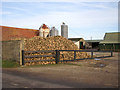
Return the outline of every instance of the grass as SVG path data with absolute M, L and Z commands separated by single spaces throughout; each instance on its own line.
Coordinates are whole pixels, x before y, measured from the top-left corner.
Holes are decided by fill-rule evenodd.
M 19 63 L 18 63 L 13 60 L 2 60 L 2 64 L 0 66 L 2 65 L 2 68 L 13 68 L 20 67 Z M 22 66 L 27 68 L 28 66 L 28 68 L 31 67 L 41 67 L 54 66 L 65 65 L 69 65 L 82 66 L 80 64 L 68 63 L 63 64 L 65 63 L 61 63 L 57 64 L 46 64 L 48 65 L 42 64 L 44 65 L 39 64 L 27 66 Z
M 20 66 L 19 63 L 16 62 L 12 60 L 2 60 L 2 68 L 15 68 Z

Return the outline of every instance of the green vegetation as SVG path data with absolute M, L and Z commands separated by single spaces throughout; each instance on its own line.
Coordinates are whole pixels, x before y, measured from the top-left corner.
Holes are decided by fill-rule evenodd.
M 18 63 L 13 60 L 2 60 L 2 68 L 15 68 L 20 66 L 19 63 Z
M 13 68 L 20 67 L 19 63 L 18 63 L 13 60 L 2 60 L 2 64 L 1 63 L 0 66 L 2 65 L 2 69 L 3 68 Z M 57 64 L 45 64 L 47 65 L 43 64 L 44 65 L 39 64 L 27 66 L 22 66 L 26 68 L 29 67 L 27 68 L 32 67 L 44 67 L 51 66 L 55 66 L 68 65 L 81 66 L 81 64 L 67 63 L 63 64 L 65 63 L 61 63 Z

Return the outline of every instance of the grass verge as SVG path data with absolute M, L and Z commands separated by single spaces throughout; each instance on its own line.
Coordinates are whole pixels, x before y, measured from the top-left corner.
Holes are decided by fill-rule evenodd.
M 20 66 L 19 63 L 16 62 L 12 60 L 2 60 L 2 68 L 15 68 Z

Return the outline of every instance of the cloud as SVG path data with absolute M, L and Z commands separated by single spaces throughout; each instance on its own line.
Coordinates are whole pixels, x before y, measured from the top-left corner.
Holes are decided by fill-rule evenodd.
M 5 7 L 5 8 L 17 10 L 23 11 L 27 11 L 26 10 L 21 8 L 15 7 L 7 7 L 9 6 Z
M 76 28 L 85 27 L 100 26 L 98 25 L 102 26 L 110 24 L 116 23 L 117 17 L 117 10 L 101 11 L 94 10 L 90 10 L 89 12 L 89 9 L 86 13 L 86 11 L 80 12 L 73 12 L 75 13 L 69 12 L 60 12 L 58 11 L 54 12 L 50 12 L 47 14 L 41 15 L 37 15 L 33 17 L 23 18 L 24 19 L 19 18 L 21 19 L 18 18 L 17 20 L 15 19 L 10 20 L 10 22 L 8 21 L 3 23 L 5 24 L 9 24 L 7 23 L 11 24 L 13 21 L 13 25 L 14 23 L 17 25 L 19 25 L 21 24 L 18 24 L 20 23 L 21 23 L 21 21 L 24 26 L 23 22 L 26 25 L 30 26 L 30 28 L 35 25 L 36 27 L 36 23 L 38 26 L 38 22 L 40 24 L 45 23 L 51 26 L 51 25 L 55 25 L 59 24 L 64 21 L 65 22 L 69 25 L 70 25 L 71 28 L 76 27 Z M 19 21 L 19 23 L 17 23 L 14 22 Z M 56 27 L 58 27 L 57 25 Z M 35 28 L 34 26 L 33 28 Z
M 15 7 L 8 6 L 4 7 L 7 9 L 6 10 L 8 9 L 12 9 L 9 11 L 6 11 L 7 12 L 3 11 L 3 13 L 0 14 L 4 14 L 5 13 L 6 14 L 17 15 L 19 15 L 15 12 L 10 11 L 13 10 L 17 10 L 15 11 L 19 12 L 17 11 L 22 12 L 21 15 L 23 13 L 24 15 L 24 12 L 31 15 L 36 15 L 33 13 L 28 9 L 23 8 L 19 7 Z
M 70 2 L 74 3 L 83 2 L 119 2 L 119 0 L 2 0 L 2 2 Z
M 75 3 L 78 5 L 82 7 L 87 7 L 94 8 L 99 9 L 97 8 L 102 9 L 112 9 L 117 7 L 110 7 L 112 6 L 118 2 L 114 3 L 116 2 L 112 3 L 112 4 L 111 6 L 111 2 L 108 3 L 104 2 L 100 3 L 102 2 L 81 2 L 79 3 Z
M 5 11 L 0 11 L 0 15 L 9 15 L 13 13 Z
M 118 16 L 118 12 L 117 7 L 112 6 L 108 4 L 102 3 L 94 4 L 96 3 L 85 3 L 81 2 L 83 3 L 67 3 L 65 8 L 63 4 L 61 6 L 61 3 L 42 3 L 42 4 L 37 3 L 37 5 L 33 3 L 33 4 L 29 5 L 32 6 L 33 10 L 28 7 L 29 6 L 18 8 L 20 7 L 10 6 L 5 7 L 11 9 L 12 9 L 20 11 L 26 12 L 25 16 L 21 17 L 22 18 L 17 17 L 17 16 L 15 12 L 16 17 L 10 18 L 9 16 L 5 18 L 3 18 L 3 22 L 2 25 L 13 26 L 13 27 L 28 28 L 38 29 L 40 26 L 40 25 L 44 23 L 51 27 L 54 26 L 59 30 L 60 30 L 60 26 L 62 22 L 65 22 L 68 26 L 69 24 L 69 37 L 77 37 L 90 38 L 92 35 L 94 39 L 95 38 L 102 37 L 104 32 L 110 27 L 117 27 Z M 97 30 L 98 34 L 94 34 Z M 33 12 L 34 16 L 30 15 L 31 12 L 31 15 Z M 45 10 L 45 12 L 43 13 L 41 12 Z M 7 13 L 5 10 L 4 13 L 5 11 L 7 15 Z M 117 28 L 113 28 L 115 29 Z M 27 7 L 29 8 L 26 8 Z M 89 8 L 86 8 L 87 7 Z M 59 32 L 60 34 L 60 31 Z

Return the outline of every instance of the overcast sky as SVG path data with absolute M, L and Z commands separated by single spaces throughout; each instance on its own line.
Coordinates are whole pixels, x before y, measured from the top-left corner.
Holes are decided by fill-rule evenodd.
M 2 5 L 0 5 L 0 8 L 2 8 L 2 11 L 0 11 L 0 15 L 2 18 L 2 22 L 0 22 L 1 25 L 6 26 L 17 27 L 21 28 L 38 29 L 44 23 L 50 27 L 55 26 L 59 31 L 59 35 L 61 32 L 60 33 L 61 28 L 60 26 L 64 21 L 68 26 L 69 34 L 69 38 L 72 37 L 72 38 L 79 37 L 77 38 L 91 39 L 92 36 L 92 39 L 103 39 L 105 33 L 108 32 L 117 32 L 118 30 L 118 2 L 95 2 L 96 1 L 88 2 L 79 2 L 79 0 L 76 0 L 76 2 L 73 0 L 66 1 L 64 0 L 59 0 L 56 2 L 55 0 L 45 1 L 34 2 L 30 0 L 29 2 L 24 0 L 21 1 L 23 2 L 17 2 L 14 0 L 11 1 L 13 2 L 8 2 L 8 0 L 3 0 Z

